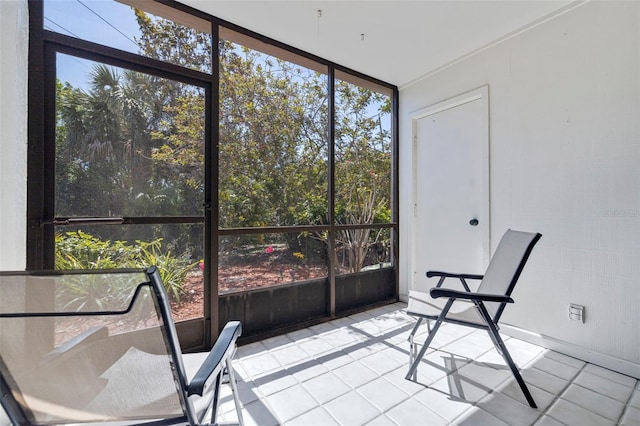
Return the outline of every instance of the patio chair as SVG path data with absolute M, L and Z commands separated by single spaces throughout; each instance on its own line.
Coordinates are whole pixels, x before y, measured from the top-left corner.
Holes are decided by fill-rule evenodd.
M 406 376 L 407 380 L 415 379 L 415 373 L 421 361 L 442 323 L 447 322 L 486 330 L 495 346 L 509 367 L 531 407 L 538 408 L 498 332 L 498 323 L 506 304 L 515 302 L 510 296 L 534 246 L 540 238 L 541 234 L 508 230 L 503 236 L 484 275 L 450 273 L 435 271 L 427 271 L 427 277 L 439 277 L 438 284 L 427 293 L 419 291 L 410 291 L 407 312 L 418 319 L 409 336 L 410 348 L 410 367 Z M 420 351 L 416 354 L 415 334 L 424 319 L 434 322 Z M 447 278 L 459 279 L 463 290 L 444 288 L 443 284 Z M 476 292 L 471 291 L 466 280 L 481 280 Z
M 129 270 L 70 272 L 0 272 L 0 402 L 14 425 L 37 425 L 83 423 L 172 425 L 177 424 L 199 425 L 216 423 L 223 382 L 230 384 L 238 422 L 242 426 L 243 420 L 232 362 L 236 349 L 236 340 L 241 334 L 241 324 L 235 320 L 227 323 L 210 352 L 182 355 L 172 318 L 169 301 L 157 269 L 152 267 L 145 270 Z

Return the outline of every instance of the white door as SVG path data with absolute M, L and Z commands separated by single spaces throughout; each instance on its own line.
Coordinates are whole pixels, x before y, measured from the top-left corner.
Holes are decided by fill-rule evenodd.
M 488 89 L 485 87 L 414 113 L 414 174 L 416 178 L 415 215 L 416 232 L 414 236 L 414 280 L 412 288 L 424 291 L 436 284 L 433 280 L 427 280 L 425 273 L 428 269 L 449 272 L 483 274 L 489 258 L 489 210 L 488 123 Z

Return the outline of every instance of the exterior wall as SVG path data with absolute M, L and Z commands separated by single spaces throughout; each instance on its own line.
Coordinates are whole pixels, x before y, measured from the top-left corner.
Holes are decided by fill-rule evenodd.
M 2 31 L 0 39 L 0 56 L 2 60 L 2 70 L 0 74 L 0 270 L 20 270 L 26 267 L 26 201 L 27 145 L 27 67 L 28 45 L 28 9 L 26 0 L 1 0 L 0 5 L 0 27 Z
M 400 198 L 401 211 L 400 294 L 405 300 L 410 280 L 409 260 L 413 225 L 412 199 L 413 192 L 411 112 L 484 85 L 489 84 L 490 138 L 491 245 L 492 251 L 507 228 L 541 232 L 543 237 L 535 249 L 514 293 L 515 306 L 507 307 L 503 321 L 546 341 L 549 346 L 564 346 L 571 353 L 631 375 L 640 377 L 640 2 L 588 2 L 533 27 L 422 80 L 400 91 Z M 586 320 L 584 324 L 568 319 L 568 303 L 585 305 Z

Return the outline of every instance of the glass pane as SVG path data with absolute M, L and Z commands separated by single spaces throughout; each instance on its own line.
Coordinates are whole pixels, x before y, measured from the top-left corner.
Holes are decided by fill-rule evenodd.
M 61 0 L 46 0 L 44 4 L 44 29 L 137 54 L 208 73 L 212 73 L 211 60 L 211 52 L 212 40 L 209 22 L 154 2 L 137 2 L 135 6 L 145 6 L 146 12 L 116 1 L 107 0 L 95 1 Z M 174 20 L 165 19 L 161 15 L 169 13 Z M 65 75 L 74 73 L 74 69 L 66 69 Z
M 335 212 L 337 224 L 358 224 L 389 223 L 391 219 L 391 173 L 392 167 L 391 144 L 391 97 L 366 86 L 343 80 L 336 79 L 335 90 L 336 105 L 335 132 Z M 368 241 L 364 239 L 359 243 L 364 244 Z
M 391 263 L 390 236 L 391 228 L 376 229 L 372 228 L 362 228 L 360 229 L 339 229 L 336 233 L 336 246 L 335 250 L 336 258 L 336 274 L 346 274 L 392 266 Z
M 327 251 L 326 240 L 321 233 L 297 233 L 260 234 L 223 236 L 219 237 L 219 294 L 260 288 L 325 277 L 327 276 Z
M 201 214 L 204 200 L 204 148 L 205 92 L 202 88 L 58 53 L 58 75 L 63 74 L 66 67 L 73 67 L 83 71 L 72 80 L 58 79 L 56 97 L 56 184 L 55 213 L 57 217 L 177 216 Z
M 171 302 L 174 321 L 204 317 L 204 284 L 202 271 L 199 266 L 203 255 L 203 224 L 156 224 L 151 225 L 90 225 L 77 227 L 67 226 L 56 226 L 55 249 L 55 268 L 59 270 L 82 269 L 145 268 L 153 265 L 157 266 Z M 92 297 L 90 292 L 86 297 Z
M 296 63 L 245 46 L 230 40 L 220 42 L 220 110 L 219 195 L 220 199 L 219 224 L 221 228 L 301 225 L 327 223 L 328 156 L 327 127 L 327 75 Z

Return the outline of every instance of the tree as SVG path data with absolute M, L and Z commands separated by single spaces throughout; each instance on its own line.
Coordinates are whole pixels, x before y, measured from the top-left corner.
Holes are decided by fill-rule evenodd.
M 371 90 L 339 80 L 336 85 L 336 181 L 336 221 L 341 224 L 372 224 L 378 222 L 389 222 L 391 209 L 390 201 L 391 187 L 391 177 L 390 138 L 389 129 L 385 129 L 382 123 L 383 118 L 390 116 L 390 98 Z M 337 234 L 336 248 L 343 252 L 348 272 L 356 272 L 362 269 L 371 247 L 377 247 L 386 233 L 382 231 L 373 232 L 370 228 L 340 230 Z
M 326 91 L 317 90 L 326 86 L 326 76 L 268 56 L 226 41 L 221 55 L 220 134 L 220 226 L 240 226 L 289 225 L 319 223 L 326 217 L 327 163 Z
M 90 88 L 85 92 L 68 84 L 58 86 L 57 179 L 58 206 L 68 214 L 103 215 L 107 211 L 112 215 L 148 216 L 192 214 L 201 210 L 204 196 L 205 97 L 203 88 L 135 72 L 97 64 L 91 74 Z M 257 227 L 328 223 L 328 87 L 326 75 L 242 46 L 229 40 L 221 40 L 219 47 L 220 83 L 218 196 L 220 227 Z M 336 81 L 335 144 L 336 219 L 339 224 L 370 224 L 390 221 L 390 129 L 382 123 L 390 114 L 390 99 L 371 90 L 345 82 Z M 205 72 L 211 73 L 211 35 L 135 10 L 141 33 L 137 40 L 142 55 Z M 370 245 L 378 243 L 383 235 L 365 230 L 339 232 L 337 241 L 347 267 L 354 272 L 363 268 Z M 177 232 L 171 237 L 184 246 L 202 246 L 200 237 Z M 287 243 L 294 249 L 298 238 L 288 238 Z M 149 241 L 158 237 L 150 231 Z
M 58 121 L 56 137 L 57 205 L 57 215 L 103 216 L 107 215 L 133 215 L 129 202 L 135 192 L 144 189 L 150 179 L 151 165 L 146 157 L 151 151 L 151 140 L 149 130 L 159 111 L 151 94 L 143 89 L 149 85 L 142 81 L 146 77 L 137 73 L 120 70 L 100 64 L 95 64 L 90 74 L 90 87 L 88 92 L 72 87 L 68 82 L 64 86 L 58 82 L 57 99 L 57 109 Z

